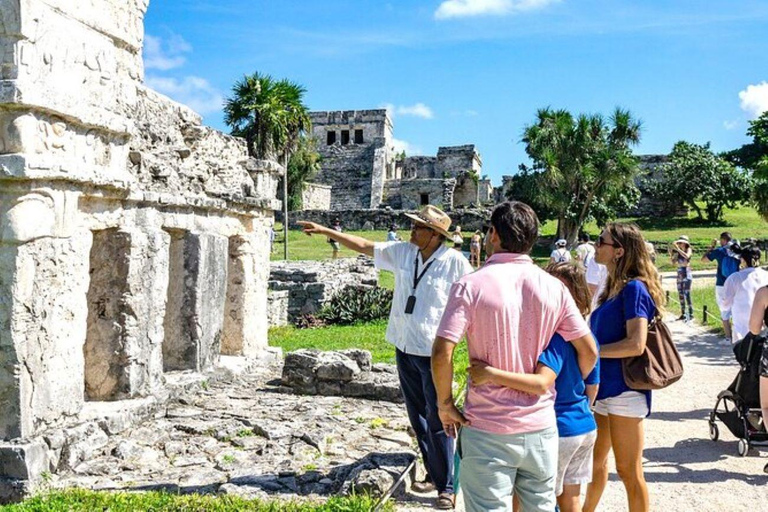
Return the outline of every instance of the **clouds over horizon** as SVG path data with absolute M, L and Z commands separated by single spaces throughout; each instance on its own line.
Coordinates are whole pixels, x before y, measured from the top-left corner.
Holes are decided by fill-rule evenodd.
M 189 107 L 199 114 L 204 115 L 211 114 L 221 111 L 224 101 L 224 95 L 207 80 L 196 75 L 176 76 L 167 76 L 149 72 L 145 78 L 145 82 L 147 86 Z M 154 36 L 149 34 L 145 35 L 144 50 L 144 69 L 165 72 L 182 68 L 187 62 L 187 55 L 192 53 L 193 47 L 181 36 L 171 32 L 167 37 Z
M 394 118 L 398 116 L 406 116 L 415 117 L 423 119 L 434 119 L 434 111 L 428 106 L 421 102 L 419 102 L 412 105 L 402 105 L 396 106 L 390 103 L 382 105 L 382 108 L 384 108 L 388 111 L 390 118 Z
M 458 18 L 485 16 L 498 16 L 509 15 L 515 13 L 540 9 L 552 4 L 559 2 L 561 0 L 445 0 L 439 6 L 435 12 L 434 17 L 439 20 Z
M 751 117 L 756 118 L 760 116 L 764 112 L 768 111 L 768 81 L 764 81 L 760 83 L 748 85 L 745 89 L 739 92 L 740 105 L 741 109 L 748 113 Z

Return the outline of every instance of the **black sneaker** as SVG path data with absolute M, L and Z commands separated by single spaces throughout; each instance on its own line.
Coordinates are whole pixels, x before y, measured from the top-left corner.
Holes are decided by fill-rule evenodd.
M 687 318 L 685 314 L 681 314 L 681 316 L 676 319 L 679 321 L 684 320 L 688 319 Z

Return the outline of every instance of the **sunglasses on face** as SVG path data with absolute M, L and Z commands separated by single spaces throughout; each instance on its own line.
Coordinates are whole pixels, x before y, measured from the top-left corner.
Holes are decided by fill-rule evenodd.
M 600 235 L 597 240 L 596 245 L 598 247 L 605 245 L 613 247 L 622 247 L 618 244 L 611 242 L 607 242 L 604 237 L 603 235 Z

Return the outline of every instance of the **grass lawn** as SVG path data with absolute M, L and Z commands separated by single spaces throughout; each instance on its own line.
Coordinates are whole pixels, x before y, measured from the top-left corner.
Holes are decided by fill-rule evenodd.
M 759 216 L 753 208 L 744 207 L 735 209 L 726 209 L 723 222 L 714 224 L 699 221 L 692 212 L 686 217 L 656 218 L 627 218 L 618 220 L 637 223 L 646 238 L 658 247 L 657 265 L 660 271 L 670 271 L 675 269 L 666 253 L 666 245 L 681 235 L 688 235 L 694 248 L 694 255 L 692 268 L 696 270 L 714 268 L 714 264 L 700 262 L 701 257 L 711 244 L 712 240 L 718 238 L 721 232 L 730 231 L 736 239 L 745 239 L 750 237 L 764 238 L 768 226 Z M 310 237 L 297 230 L 291 230 L 288 235 L 289 249 L 289 259 L 294 260 L 316 260 L 330 258 L 332 251 L 325 237 L 314 236 Z M 386 241 L 386 231 L 350 231 L 350 233 L 376 241 Z M 547 265 L 550 249 L 537 247 L 531 255 L 538 265 Z M 281 226 L 276 224 L 277 239 L 272 256 L 273 261 L 282 259 L 282 235 Z M 555 237 L 556 221 L 548 221 L 541 226 L 541 235 L 547 237 Z M 585 227 L 595 240 L 600 230 L 593 222 Z M 340 257 L 355 257 L 356 253 L 342 247 Z M 408 231 L 403 229 L 399 233 L 402 238 L 408 239 Z
M 272 328 L 269 332 L 269 345 L 280 347 L 286 352 L 304 348 L 313 348 L 321 350 L 341 350 L 351 348 L 358 348 L 370 351 L 373 357 L 373 363 L 395 363 L 395 348 L 385 340 L 387 320 L 381 320 L 373 322 L 356 324 L 347 326 L 332 326 L 309 329 L 299 329 L 291 326 Z M 468 358 L 465 342 L 458 345 L 454 357 L 454 379 L 461 389 L 466 383 L 466 369 L 468 365 Z
M 720 312 L 715 300 L 714 285 L 707 287 L 692 289 L 692 301 L 694 309 L 694 317 L 698 324 L 700 324 L 709 329 L 724 335 L 724 332 L 720 318 Z M 671 293 L 668 308 L 671 312 L 679 313 L 679 301 L 676 293 Z M 703 315 L 702 311 L 705 304 L 708 312 L 706 323 L 703 322 Z
M 374 499 L 366 497 L 333 497 L 323 504 L 303 504 L 288 502 L 266 502 L 255 500 L 246 500 L 230 496 L 194 495 L 181 495 L 159 492 L 96 492 L 84 490 L 72 489 L 31 498 L 19 504 L 0 507 L 3 512 L 87 512 L 98 511 L 121 512 L 148 511 L 161 512 L 231 512 L 242 511 L 265 512 L 365 512 L 372 510 L 376 503 Z M 383 509 L 390 512 L 395 509 L 390 501 Z

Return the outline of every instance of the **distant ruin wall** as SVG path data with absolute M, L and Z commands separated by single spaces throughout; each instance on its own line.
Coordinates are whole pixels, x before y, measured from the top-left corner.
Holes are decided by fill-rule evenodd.
M 302 210 L 330 210 L 331 206 L 332 187 L 328 185 L 324 185 L 315 183 L 305 183 L 302 193 Z

